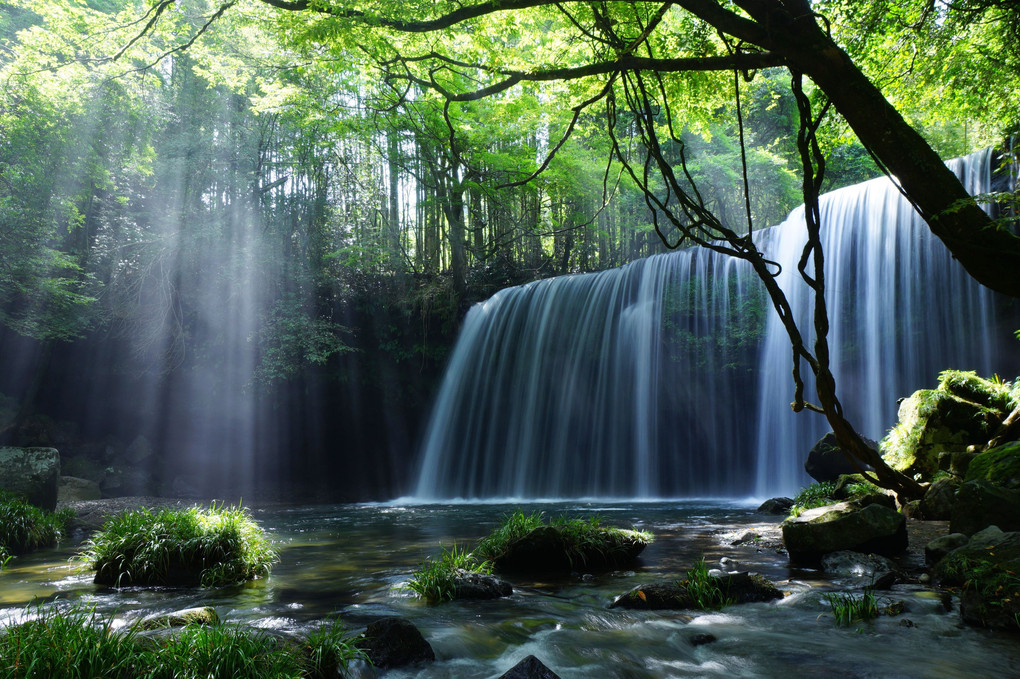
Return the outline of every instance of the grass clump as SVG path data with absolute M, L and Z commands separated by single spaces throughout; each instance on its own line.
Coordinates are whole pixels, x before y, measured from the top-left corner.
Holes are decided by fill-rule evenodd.
M 110 622 L 101 620 L 93 609 L 77 606 L 61 613 L 55 608 L 28 610 L 33 619 L 10 627 L 0 634 L 0 668 L 7 679 L 92 679 L 96 677 L 115 679 L 133 679 L 143 675 L 139 672 L 140 652 L 133 639 L 133 633 L 120 634 L 112 632 Z
M 558 533 L 561 546 L 570 564 L 589 564 L 593 561 L 612 563 L 624 561 L 633 556 L 635 546 L 642 548 L 653 540 L 652 534 L 646 531 L 628 530 L 602 526 L 600 517 L 594 516 L 587 519 L 577 518 L 557 517 L 546 523 L 541 512 L 533 512 L 529 516 L 518 510 L 506 517 L 499 527 L 479 542 L 476 552 L 486 559 L 496 562 L 507 554 L 514 544 L 538 528 L 548 525 Z
M 438 559 L 426 558 L 412 575 L 406 587 L 415 593 L 417 597 L 432 603 L 453 600 L 456 596 L 456 581 L 459 571 L 463 572 L 488 574 L 492 572 L 492 564 L 486 560 L 479 560 L 471 551 L 459 550 L 455 545 L 449 550 L 443 549 Z
M 0 491 L 0 569 L 4 566 L 11 557 L 41 548 L 54 546 L 62 536 L 66 534 L 70 522 L 74 515 L 70 509 L 63 509 L 55 513 L 47 511 L 30 504 L 21 496 L 5 491 Z
M 85 545 L 76 558 L 88 568 L 96 572 L 95 583 L 114 586 L 139 585 L 167 585 L 212 587 L 240 583 L 266 575 L 278 559 L 276 551 L 264 532 L 244 508 L 212 505 L 208 510 L 195 507 L 182 510 L 167 509 L 154 513 L 146 509 L 125 512 L 112 518 Z
M 137 625 L 116 632 L 111 621 L 100 618 L 93 609 L 77 605 L 62 611 L 54 606 L 29 608 L 26 612 L 32 619 L 4 630 L 0 635 L 0 675 L 6 679 L 191 679 L 236 677 L 246 679 L 319 679 L 349 676 L 352 663 L 357 660 L 369 661 L 364 652 L 356 647 L 354 638 L 341 623 L 324 624 L 310 634 L 303 644 L 289 643 L 265 631 L 238 625 L 191 625 L 175 630 L 173 634 L 154 637 L 140 636 Z
M 817 482 L 806 487 L 798 493 L 794 499 L 794 503 L 790 511 L 790 516 L 797 517 L 806 510 L 835 503 L 837 500 L 833 497 L 836 487 L 836 482 Z
M 310 679 L 333 679 L 338 676 L 346 677 L 355 661 L 371 662 L 364 650 L 357 646 L 357 637 L 338 621 L 328 624 L 324 623 L 309 635 L 305 643 L 305 662 L 304 675 Z
M 879 614 L 877 602 L 873 592 L 870 588 L 865 588 L 862 594 L 858 596 L 848 592 L 835 592 L 826 594 L 825 598 L 829 603 L 838 626 L 848 626 L 855 621 L 866 621 L 876 618 Z
M 677 583 L 685 592 L 690 602 L 690 607 L 700 610 L 719 610 L 735 603 L 735 599 L 729 596 L 720 585 L 718 579 L 709 575 L 703 557 L 687 571 L 685 579 Z

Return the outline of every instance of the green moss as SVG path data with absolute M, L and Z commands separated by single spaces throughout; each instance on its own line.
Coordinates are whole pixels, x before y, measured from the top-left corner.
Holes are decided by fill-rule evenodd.
M 1020 484 L 1020 441 L 1014 441 L 976 455 L 967 468 L 966 481 L 983 479 L 995 484 L 1007 487 L 1015 487 Z
M 41 548 L 54 546 L 61 537 L 66 534 L 70 522 L 74 515 L 71 510 L 65 509 L 55 513 L 44 510 L 27 503 L 22 497 L 5 491 L 0 491 L 0 569 L 9 558 Z
M 980 377 L 973 371 L 946 370 L 939 374 L 939 391 L 985 406 L 996 409 L 1003 413 L 1007 412 L 1011 409 L 1010 405 L 1011 385 L 996 378 L 992 379 L 987 379 Z
M 805 510 L 836 503 L 838 501 L 834 496 L 836 488 L 836 482 L 818 482 L 810 485 L 801 490 L 794 498 L 794 503 L 790 511 L 790 516 L 794 517 L 798 516 Z
M 239 583 L 266 575 L 277 560 L 277 554 L 265 533 L 242 507 L 214 506 L 207 509 L 163 510 L 155 514 L 147 509 L 125 512 L 111 519 L 84 546 L 76 558 L 88 569 L 96 571 L 96 583 L 116 586 L 135 585 L 199 585 L 207 587 Z

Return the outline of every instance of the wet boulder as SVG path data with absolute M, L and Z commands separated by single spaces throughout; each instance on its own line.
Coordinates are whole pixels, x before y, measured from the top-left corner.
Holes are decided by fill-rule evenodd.
M 376 668 L 385 669 L 400 667 L 416 663 L 436 660 L 434 651 L 418 629 L 405 618 L 388 617 L 370 623 L 357 644 L 365 652 L 371 662 Z
M 498 678 L 501 679 L 559 679 L 559 676 L 542 663 L 538 658 L 533 655 L 529 655 L 505 673 Z
M 0 447 L 0 489 L 22 496 L 31 504 L 51 511 L 56 508 L 60 474 L 60 460 L 58 451 L 54 448 L 32 447 Z
M 805 472 L 819 483 L 837 480 L 841 475 L 858 473 L 860 469 L 852 463 L 849 457 L 842 449 L 837 441 L 834 433 L 830 432 L 818 441 L 809 452 L 804 464 Z M 877 442 L 865 439 L 865 443 L 872 447 L 877 449 Z M 871 469 L 866 465 L 864 469 Z
M 825 573 L 839 577 L 856 579 L 870 584 L 896 577 L 897 568 L 893 562 L 887 558 L 876 554 L 868 554 L 851 551 L 840 551 L 830 553 L 823 556 L 820 561 L 821 567 Z
M 454 599 L 482 600 L 493 599 L 510 596 L 513 591 L 512 586 L 503 579 L 491 574 L 472 572 L 462 569 L 457 569 L 454 579 Z
M 983 479 L 978 479 L 963 483 L 955 497 L 950 516 L 950 531 L 971 535 L 991 525 L 996 525 L 1004 530 L 1011 531 L 1020 530 L 1020 490 L 1000 486 Z
M 995 526 L 991 526 L 973 535 L 966 545 L 952 551 L 934 567 L 932 575 L 940 587 L 960 587 L 960 603 L 961 617 L 965 623 L 978 626 L 1020 631 L 1020 578 L 1015 574 L 1020 573 L 1020 532 L 1004 532 Z
M 656 582 L 638 586 L 614 600 L 609 608 L 619 608 L 649 610 L 678 610 L 699 608 L 694 592 L 690 591 L 683 580 Z M 731 603 L 738 604 L 769 601 L 782 598 L 784 594 L 763 576 L 744 572 L 723 574 L 711 579 L 718 588 L 724 599 Z
M 785 520 L 782 525 L 783 541 L 793 563 L 809 566 L 818 566 L 823 555 L 833 552 L 850 551 L 895 556 L 906 550 L 907 546 L 906 520 L 900 513 L 880 504 L 871 504 L 859 509 L 854 504 L 845 502 L 804 511 L 801 515 Z

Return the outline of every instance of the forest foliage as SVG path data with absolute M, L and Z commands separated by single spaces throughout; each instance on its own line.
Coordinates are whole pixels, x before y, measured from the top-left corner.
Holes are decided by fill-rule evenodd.
M 0 323 L 19 333 L 46 341 L 108 332 L 129 344 L 140 365 L 163 375 L 224 337 L 202 327 L 225 308 L 242 315 L 259 357 L 251 378 L 264 385 L 291 379 L 303 366 L 324 366 L 356 345 L 349 306 L 398 306 L 406 316 L 440 314 L 454 320 L 466 303 L 497 287 L 538 277 L 606 268 L 663 250 L 644 196 L 613 156 L 610 144 L 637 145 L 639 132 L 620 111 L 615 142 L 605 137 L 601 115 L 580 105 L 607 87 L 605 78 L 523 80 L 488 97 L 450 101 L 442 93 L 471 91 L 490 82 L 477 64 L 508 74 L 581 64 L 612 49 L 583 28 L 610 21 L 618 34 L 637 35 L 654 20 L 671 24 L 655 49 L 681 56 L 693 50 L 724 55 L 732 47 L 707 25 L 657 2 L 595 2 L 488 14 L 468 23 L 426 33 L 387 30 L 386 21 L 426 21 L 458 4 L 383 0 L 359 3 L 358 21 L 342 15 L 342 3 L 302 3 L 310 12 L 283 11 L 270 2 L 139 2 L 132 0 L 4 0 L 0 10 Z M 834 37 L 944 158 L 999 142 L 1018 127 L 1016 10 L 1011 3 L 985 1 L 831 0 L 813 3 Z M 756 228 L 777 223 L 801 200 L 796 103 L 784 70 L 764 68 L 735 79 L 732 71 L 676 73 L 661 81 L 686 150 L 690 174 L 708 205 L 725 224 L 740 224 L 748 211 Z M 876 175 L 875 165 L 838 115 L 830 114 L 818 134 L 827 157 L 826 190 Z M 404 359 L 427 354 L 428 346 L 394 343 Z M 750 188 L 745 206 L 743 160 Z

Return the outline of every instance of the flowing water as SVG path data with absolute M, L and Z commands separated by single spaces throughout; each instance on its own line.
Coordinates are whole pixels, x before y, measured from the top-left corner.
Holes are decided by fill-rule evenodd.
M 196 589 L 101 589 L 66 563 L 73 545 L 16 558 L 0 574 L 0 625 L 20 618 L 33 598 L 69 603 L 84 598 L 102 614 L 128 622 L 145 614 L 201 605 L 213 605 L 225 621 L 250 624 L 285 634 L 301 634 L 334 613 L 355 630 L 383 616 L 406 616 L 421 630 L 436 652 L 437 662 L 381 673 L 387 679 L 419 678 L 480 679 L 498 676 L 529 654 L 537 656 L 564 679 L 696 677 L 840 677 L 1011 677 L 1020 658 L 1016 636 L 963 627 L 956 612 L 946 613 L 936 595 L 917 586 L 898 585 L 878 602 L 904 601 L 907 613 L 845 628 L 836 627 L 822 593 L 847 587 L 858 591 L 862 583 L 835 582 L 812 570 L 791 570 L 784 555 L 752 545 L 732 546 L 733 537 L 748 529 L 773 527 L 776 520 L 754 512 L 750 505 L 705 501 L 629 503 L 582 502 L 525 504 L 524 511 L 541 510 L 548 515 L 601 516 L 604 524 L 651 530 L 657 537 L 632 570 L 588 577 L 581 574 L 556 582 L 513 581 L 514 595 L 504 600 L 426 605 L 400 587 L 423 557 L 437 554 L 440 545 L 470 545 L 517 506 L 500 503 L 439 505 L 399 504 L 260 508 L 253 512 L 281 549 L 281 560 L 269 578 L 244 586 L 204 591 Z M 741 568 L 760 572 L 789 594 L 781 601 L 729 607 L 718 613 L 683 611 L 638 612 L 607 608 L 614 597 L 643 582 L 680 577 L 702 555 L 710 566 L 724 555 L 739 560 Z M 718 640 L 694 646 L 692 637 L 708 632 Z
M 609 497 L 630 498 L 767 496 L 792 493 L 809 481 L 801 467 L 807 451 L 828 429 L 820 415 L 790 412 L 793 390 L 790 341 L 749 266 L 700 247 L 636 261 L 616 270 L 548 279 L 502 291 L 470 310 L 453 354 L 424 439 L 421 468 L 414 494 L 421 499 L 512 497 Z M 878 440 L 896 420 L 896 400 L 935 383 L 939 370 L 954 368 L 1008 376 L 1016 369 L 1011 326 L 999 332 L 1008 342 L 994 342 L 993 295 L 970 279 L 912 210 L 891 181 L 881 178 L 821 196 L 833 369 L 846 414 L 865 436 Z M 801 208 L 783 224 L 755 234 L 757 246 L 784 268 L 780 280 L 808 343 L 813 302 L 796 270 L 805 237 Z M 949 163 L 972 193 L 988 191 L 991 153 L 984 151 Z

